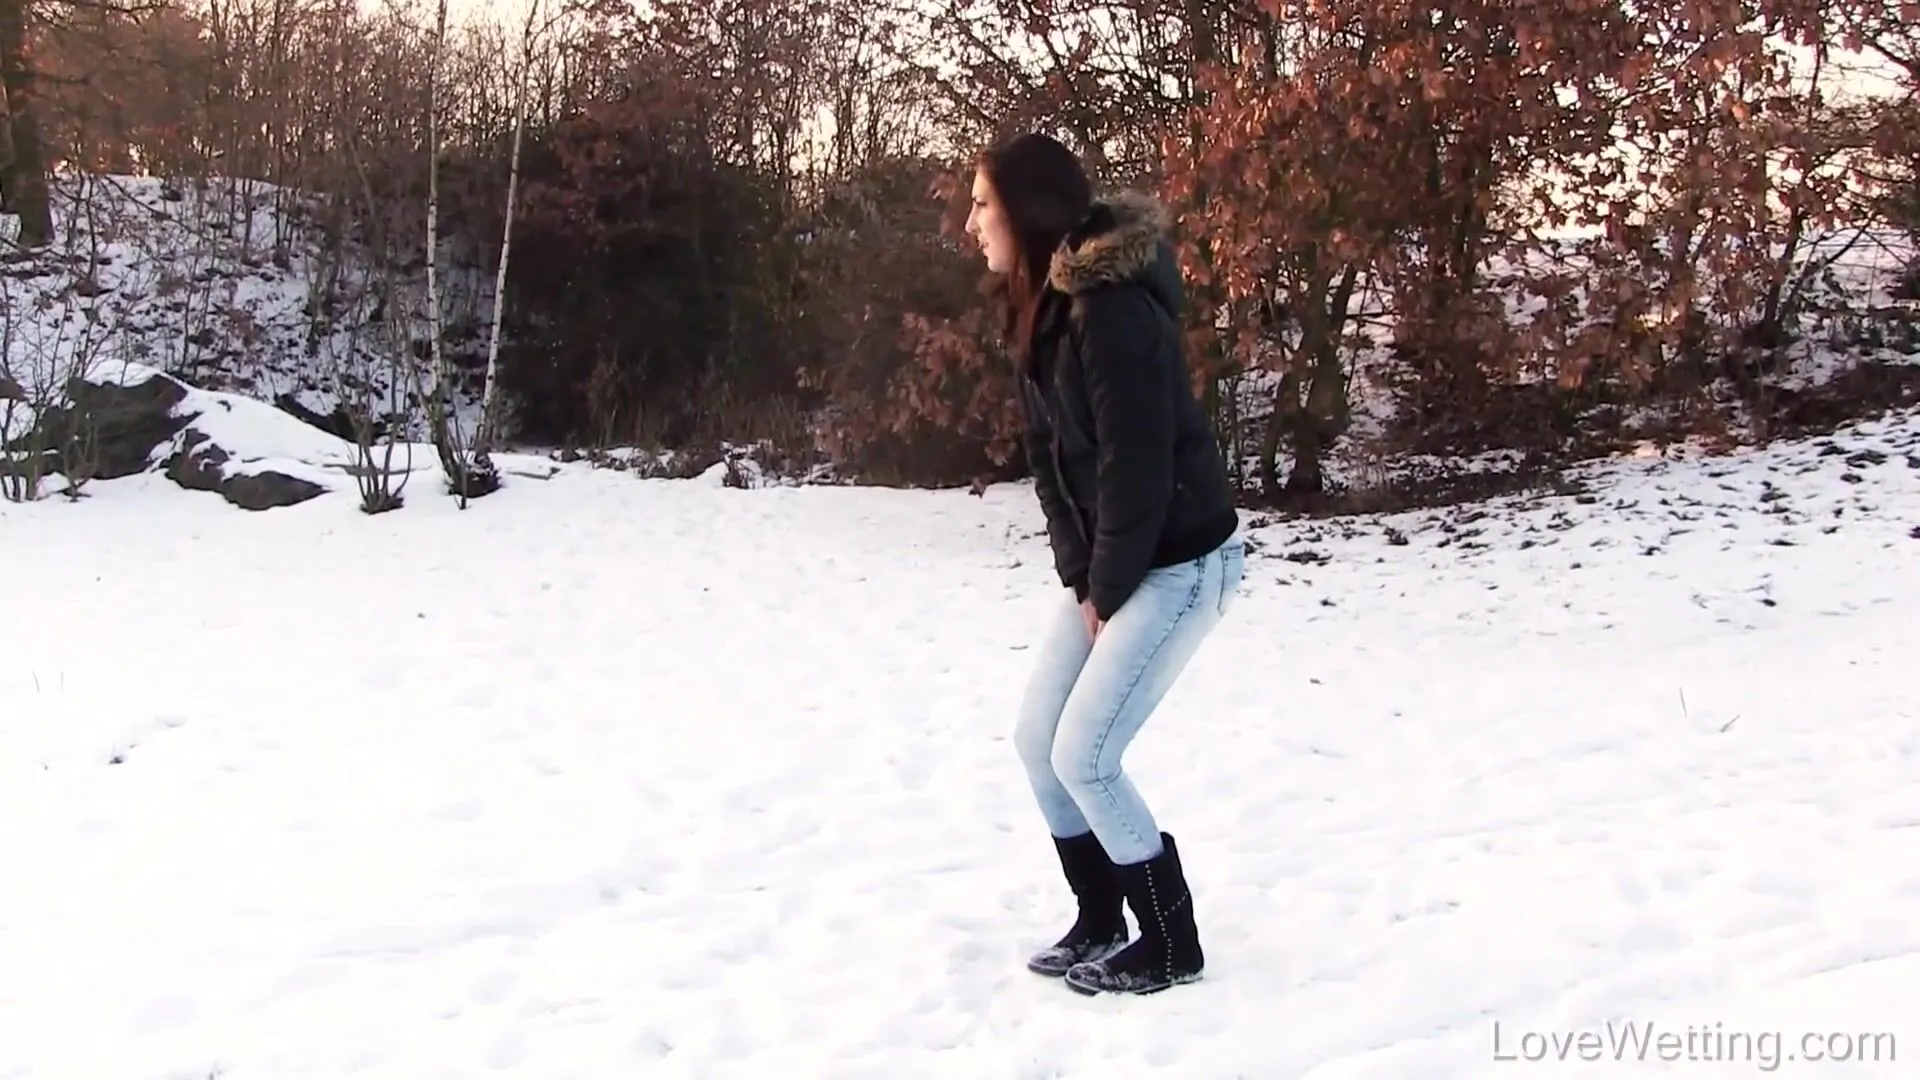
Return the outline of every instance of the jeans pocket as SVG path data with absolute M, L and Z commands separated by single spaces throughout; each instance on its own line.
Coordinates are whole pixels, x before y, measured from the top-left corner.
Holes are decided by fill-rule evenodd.
M 1238 596 L 1243 581 L 1245 558 L 1245 547 L 1237 541 L 1225 545 L 1220 552 L 1221 585 L 1217 603 L 1217 613 L 1222 616 L 1226 615 Z

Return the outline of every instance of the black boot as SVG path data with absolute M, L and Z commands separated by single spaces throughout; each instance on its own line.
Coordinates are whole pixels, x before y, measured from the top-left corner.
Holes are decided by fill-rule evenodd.
M 1126 943 L 1129 937 L 1124 912 L 1124 896 L 1112 862 L 1092 832 L 1068 839 L 1053 839 L 1067 881 L 1078 902 L 1078 917 L 1066 934 L 1055 944 L 1030 956 L 1027 967 L 1033 972 L 1050 977 L 1063 976 L 1074 964 L 1103 957 Z
M 1116 866 L 1126 897 L 1141 927 L 1138 940 L 1111 956 L 1077 964 L 1068 971 L 1064 980 L 1073 989 L 1084 994 L 1113 993 L 1147 994 L 1200 979 L 1205 959 L 1199 942 L 1192 901 L 1172 835 L 1162 834 L 1163 853 L 1143 863 Z

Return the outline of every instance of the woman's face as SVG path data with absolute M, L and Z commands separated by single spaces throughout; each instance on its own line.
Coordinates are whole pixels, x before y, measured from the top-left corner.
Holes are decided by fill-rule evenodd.
M 1017 245 L 1012 228 L 1005 215 L 1004 209 L 984 171 L 976 170 L 971 189 L 971 208 L 965 230 L 979 245 L 990 272 L 1006 275 L 1012 268 L 1017 255 Z

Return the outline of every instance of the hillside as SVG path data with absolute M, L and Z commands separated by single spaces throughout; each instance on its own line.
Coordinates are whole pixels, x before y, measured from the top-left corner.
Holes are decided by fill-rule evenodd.
M 383 260 L 315 200 L 268 185 L 235 180 L 176 184 L 149 177 L 65 176 L 56 189 L 59 247 L 43 253 L 0 252 L 1 371 L 21 387 L 28 402 L 43 400 L 70 375 L 112 381 L 116 365 L 135 364 L 165 373 L 199 389 L 235 393 L 277 405 L 286 412 L 345 436 L 355 409 L 381 421 L 396 417 L 417 430 L 419 409 L 408 405 L 414 364 L 426 338 L 423 240 Z M 449 355 L 462 375 L 458 402 L 470 427 L 484 361 L 484 332 L 491 305 L 492 279 L 449 256 L 441 287 Z M 13 434 L 32 422 L 24 412 L 11 421 Z

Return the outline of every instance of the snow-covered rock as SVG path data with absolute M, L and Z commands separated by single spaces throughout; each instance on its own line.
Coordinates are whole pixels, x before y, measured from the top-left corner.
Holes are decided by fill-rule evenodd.
M 237 179 L 180 183 L 153 178 L 80 175 L 56 178 L 56 244 L 29 252 L 0 245 L 0 484 L 12 484 L 14 497 L 52 494 L 94 481 L 160 471 L 187 489 L 213 492 L 249 510 L 295 505 L 339 489 L 359 493 L 359 478 L 386 465 L 363 463 L 355 428 L 395 434 L 394 486 L 427 469 L 443 482 L 435 451 L 426 444 L 417 365 L 428 328 L 422 260 L 416 252 L 370 252 L 355 236 L 330 228 L 323 206 L 299 192 Z M 481 336 L 490 312 L 491 280 L 452 250 L 443 253 L 441 284 L 443 334 L 457 385 L 448 404 L 459 431 L 475 430 Z M 518 475 L 545 475 L 551 463 L 495 460 Z
M 358 476 L 369 468 L 358 444 L 319 429 L 270 404 L 238 394 L 196 388 L 157 370 L 133 363 L 92 371 L 88 379 L 73 379 L 65 391 L 70 404 L 42 411 L 37 426 L 0 446 L 10 457 L 44 447 L 41 474 L 107 480 L 158 471 L 188 490 L 213 492 L 242 509 L 261 510 L 297 505 L 331 492 L 358 493 Z M 402 443 L 393 455 L 393 485 L 445 482 L 432 446 Z M 555 463 L 527 455 L 499 455 L 495 462 L 514 475 L 544 479 L 559 470 Z M 373 444 L 373 457 L 383 457 L 384 443 Z

